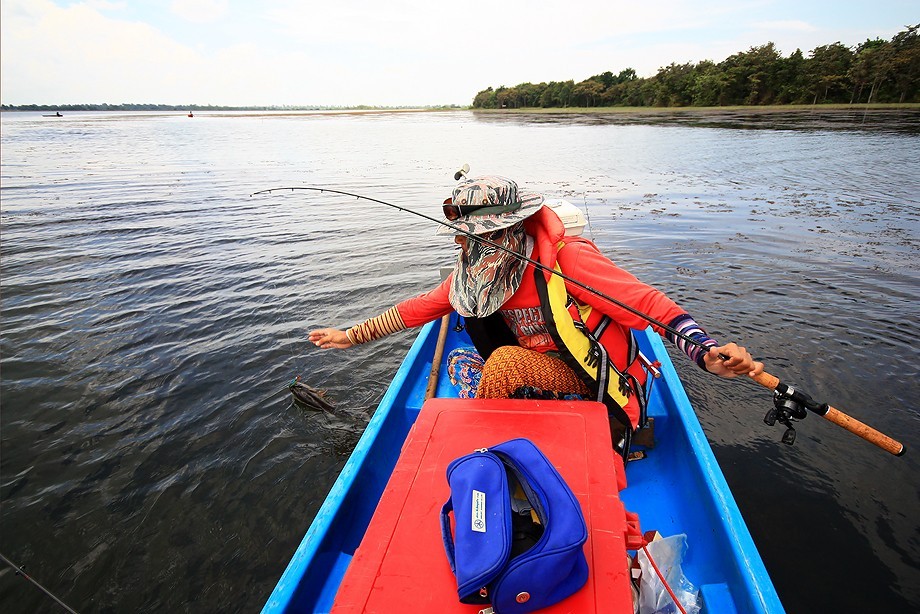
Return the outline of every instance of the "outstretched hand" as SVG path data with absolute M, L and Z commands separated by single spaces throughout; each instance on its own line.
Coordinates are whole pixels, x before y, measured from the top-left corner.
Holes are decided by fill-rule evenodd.
M 710 372 L 725 378 L 732 378 L 742 375 L 749 375 L 753 377 L 763 372 L 763 363 L 755 361 L 746 349 L 734 343 L 730 343 L 723 346 L 710 348 L 704 359 L 706 369 Z M 723 360 L 719 354 L 729 357 Z
M 344 331 L 328 328 L 311 331 L 308 335 L 309 341 L 318 347 L 325 349 L 335 348 L 336 349 L 345 349 L 353 346 L 353 344 L 348 338 Z

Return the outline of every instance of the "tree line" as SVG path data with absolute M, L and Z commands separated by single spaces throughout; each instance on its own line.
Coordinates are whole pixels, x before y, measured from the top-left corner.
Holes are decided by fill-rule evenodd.
M 920 102 L 920 38 L 917 25 L 907 27 L 890 40 L 870 39 L 852 48 L 837 42 L 815 48 L 806 56 L 798 49 L 787 57 L 783 57 L 772 42 L 733 55 L 718 63 L 707 60 L 698 63 L 672 64 L 661 68 L 651 78 L 639 78 L 631 67 L 616 73 L 608 71 L 576 83 L 572 80 L 537 84 L 523 83 L 513 87 L 488 88 L 477 93 L 472 104 L 472 108 L 577 107 L 613 106 L 659 106 L 663 107 L 835 103 L 897 103 Z

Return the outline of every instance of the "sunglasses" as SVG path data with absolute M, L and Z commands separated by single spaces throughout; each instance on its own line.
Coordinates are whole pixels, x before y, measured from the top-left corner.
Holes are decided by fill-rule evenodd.
M 520 208 L 521 203 L 514 203 L 502 206 L 489 204 L 471 205 L 459 205 L 453 204 L 452 199 L 448 198 L 444 202 L 442 206 L 443 214 L 448 221 L 454 221 L 463 216 L 470 215 L 474 212 L 480 211 L 479 215 L 494 215 L 511 212 L 515 211 Z

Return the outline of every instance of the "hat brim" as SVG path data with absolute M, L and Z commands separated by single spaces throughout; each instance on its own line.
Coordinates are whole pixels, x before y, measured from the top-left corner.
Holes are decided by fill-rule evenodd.
M 482 215 L 478 216 L 474 214 L 463 216 L 451 221 L 446 221 L 437 230 L 437 235 L 454 235 L 469 234 L 480 235 L 503 229 L 511 226 L 526 219 L 534 214 L 543 206 L 544 202 L 542 195 L 534 193 L 520 194 L 521 207 L 513 212 L 494 215 Z

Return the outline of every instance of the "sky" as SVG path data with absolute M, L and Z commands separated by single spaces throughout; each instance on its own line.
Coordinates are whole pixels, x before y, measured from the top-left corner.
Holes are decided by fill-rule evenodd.
M 246 106 L 404 106 L 467 105 L 485 87 L 583 79 L 604 72 L 634 68 L 640 77 L 653 76 L 662 65 L 718 60 L 772 41 L 785 57 L 800 48 L 806 55 L 817 46 L 839 42 L 851 46 L 875 37 L 887 39 L 920 21 L 920 0 L 720 0 L 567 0 L 467 0 L 459 3 L 434 0 L 91 0 L 0 0 L 0 102 L 7 104 L 153 103 Z

